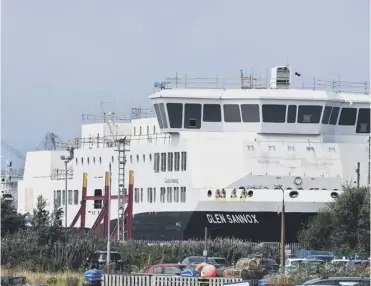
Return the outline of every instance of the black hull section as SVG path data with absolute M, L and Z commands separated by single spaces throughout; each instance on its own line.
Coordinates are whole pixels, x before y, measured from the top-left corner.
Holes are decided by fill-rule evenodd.
M 257 242 L 276 242 L 280 241 L 281 225 L 281 216 L 275 212 L 260 212 L 252 213 L 230 212 L 159 212 L 155 213 L 148 213 L 136 214 L 133 219 L 133 239 L 138 240 L 166 241 L 173 240 L 203 239 L 205 227 L 208 227 L 208 233 L 211 238 L 221 237 L 228 238 L 237 238 Z M 315 213 L 286 213 L 286 243 L 292 243 L 297 242 L 297 236 L 299 231 Z

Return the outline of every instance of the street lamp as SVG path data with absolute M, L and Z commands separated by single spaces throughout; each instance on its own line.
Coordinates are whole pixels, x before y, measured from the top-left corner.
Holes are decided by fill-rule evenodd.
M 72 147 L 70 148 L 69 148 L 66 150 L 70 152 L 69 156 L 63 156 L 65 155 L 60 156 L 61 160 L 63 160 L 65 164 L 65 212 L 65 226 L 67 229 L 67 211 L 68 193 L 68 179 L 67 166 L 70 161 L 74 158 L 74 148 Z
M 285 192 L 281 185 L 275 185 L 275 188 L 279 188 L 282 192 L 282 203 L 281 222 L 281 237 L 280 258 L 280 264 L 282 268 L 285 266 L 285 202 L 284 198 Z

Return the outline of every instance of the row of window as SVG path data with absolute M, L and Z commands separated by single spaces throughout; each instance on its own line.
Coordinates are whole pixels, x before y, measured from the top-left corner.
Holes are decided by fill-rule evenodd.
M 84 163 L 84 159 L 82 156 L 80 159 L 81 165 L 85 164 Z M 96 164 L 96 157 L 92 157 L 92 163 L 95 164 Z M 87 164 L 90 164 L 90 159 L 88 156 L 86 159 Z M 75 160 L 76 165 L 78 165 L 79 161 L 78 157 L 77 159 L 76 157 Z M 99 164 L 102 164 L 102 159 L 103 158 L 99 157 Z M 111 156 L 111 162 L 114 163 L 114 156 Z
M 201 117 L 203 122 L 222 122 L 222 107 L 223 109 L 223 118 L 224 122 L 260 122 L 262 117 L 262 122 L 271 123 L 318 123 L 334 125 L 338 124 L 344 126 L 354 126 L 357 122 L 356 133 L 370 133 L 370 108 L 345 108 L 326 106 L 323 112 L 323 106 L 317 105 L 283 105 L 263 104 L 261 109 L 263 114 L 260 117 L 260 108 L 259 104 L 202 104 L 198 104 L 188 103 L 184 104 L 184 109 L 182 103 L 167 103 L 166 106 L 169 119 L 170 128 L 190 128 L 201 129 Z M 168 128 L 168 124 L 166 116 L 164 103 L 154 105 L 155 111 L 161 128 Z
M 186 171 L 187 165 L 187 153 L 185 152 L 165 152 L 161 153 L 155 153 L 154 156 L 154 172 L 157 173 L 161 171 L 162 172 L 182 171 Z
M 186 202 L 186 187 L 161 187 L 160 190 L 160 202 L 163 203 L 167 202 L 170 203 L 174 202 L 177 203 L 179 202 L 184 203 Z M 147 188 L 147 202 L 150 203 L 155 203 L 156 201 L 156 188 Z M 134 202 L 137 203 L 143 202 L 143 188 L 135 188 L 134 191 Z
M 66 204 L 66 194 L 65 190 L 55 190 L 54 193 L 54 203 L 55 203 L 57 207 L 59 207 Z M 68 205 L 78 205 L 79 203 L 79 191 L 77 190 L 68 190 L 68 194 L 67 201 Z
M 150 126 L 146 126 L 146 133 L 143 133 L 142 130 L 142 126 L 139 127 L 139 131 L 138 134 L 137 133 L 136 127 L 134 125 L 133 130 L 133 135 L 144 135 L 149 135 L 150 133 Z M 155 135 L 156 133 L 156 126 L 152 126 L 152 134 Z

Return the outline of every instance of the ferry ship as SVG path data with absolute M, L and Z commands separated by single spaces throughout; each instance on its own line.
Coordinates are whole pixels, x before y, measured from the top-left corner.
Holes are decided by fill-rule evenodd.
M 134 116 L 124 117 L 105 113 L 100 122 L 82 124 L 81 137 L 73 141 L 74 151 L 56 150 L 27 152 L 23 181 L 18 182 L 18 211 L 22 213 L 32 212 L 39 194 L 48 199 L 50 211 L 55 203 L 67 211 L 65 224 L 78 226 L 82 219 L 76 216 L 84 203 L 84 225 L 89 228 L 93 227 L 104 206 L 101 199 L 82 201 L 84 186 L 88 196 L 101 198 L 105 191 L 105 173 L 110 170 L 110 193 L 112 197 L 126 194 L 129 183 L 129 170 L 134 172 L 132 216 L 132 240 L 179 240 L 203 238 L 206 226 L 210 237 L 233 237 L 253 241 L 279 241 L 281 213 L 284 199 L 286 224 L 286 242 L 296 242 L 298 232 L 308 220 L 341 194 L 343 185 L 369 185 L 370 139 L 370 100 L 368 83 L 313 80 L 313 85 L 294 88 L 294 79 L 300 82 L 301 74 L 292 72 L 290 65 L 271 68 L 271 75 L 266 85 L 252 75 L 240 77 L 236 82 L 226 79 L 186 78 L 174 77 L 155 84 L 153 93 L 149 96 L 154 112 L 148 116 L 138 113 Z M 113 198 L 110 202 L 110 222 L 115 225 L 123 210 L 129 203 Z M 356 92 L 347 91 L 352 86 Z M 96 120 L 96 116 L 85 116 Z M 64 183 L 67 176 L 67 189 Z M 119 232 L 125 231 L 123 226 Z

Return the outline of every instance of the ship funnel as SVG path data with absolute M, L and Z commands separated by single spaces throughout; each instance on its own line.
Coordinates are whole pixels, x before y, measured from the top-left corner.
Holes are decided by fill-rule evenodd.
M 289 89 L 291 84 L 291 70 L 290 66 L 279 66 L 277 67 L 273 67 L 271 70 L 270 85 L 271 89 Z

